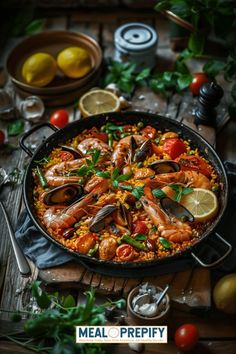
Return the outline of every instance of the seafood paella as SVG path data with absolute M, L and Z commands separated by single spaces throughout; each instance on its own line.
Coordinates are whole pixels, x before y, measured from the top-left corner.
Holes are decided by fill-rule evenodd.
M 100 128 L 94 127 L 83 131 L 65 144 L 53 149 L 50 154 L 34 162 L 34 205 L 38 221 L 55 240 L 70 250 L 106 261 L 123 262 L 145 262 L 172 255 L 187 248 L 196 242 L 218 214 L 219 206 L 218 197 L 222 186 L 218 182 L 217 174 L 210 162 L 188 140 L 184 140 L 179 133 L 171 131 L 161 131 L 149 125 L 145 126 L 143 122 L 127 125 L 108 122 Z

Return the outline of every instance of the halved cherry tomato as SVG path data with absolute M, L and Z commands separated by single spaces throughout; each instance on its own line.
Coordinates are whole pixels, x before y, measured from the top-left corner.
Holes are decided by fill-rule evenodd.
M 201 87 L 203 84 L 209 82 L 209 80 L 208 76 L 204 73 L 195 73 L 191 84 L 190 84 L 189 88 L 193 95 L 198 95 Z
M 121 244 L 116 250 L 116 252 L 117 258 L 118 256 L 121 261 L 132 261 L 134 258 L 134 250 L 132 246 L 127 244 Z
M 162 154 L 163 150 L 162 152 L 162 147 L 157 145 L 154 143 L 152 143 L 152 147 L 153 153 L 157 155 L 157 156 L 161 154 Z
M 188 351 L 194 348 L 199 338 L 199 333 L 198 329 L 195 325 L 191 324 L 185 324 L 181 326 L 176 330 L 174 338 L 176 346 L 182 350 L 183 351 Z
M 0 145 L 2 145 L 4 143 L 5 139 L 5 135 L 3 131 L 1 129 L 0 131 Z
M 141 131 L 144 136 L 149 139 L 154 139 L 156 136 L 156 129 L 150 126 L 146 126 L 143 130 L 142 128 L 142 131 Z
M 205 160 L 197 156 L 189 155 L 187 156 L 179 156 L 176 160 L 180 165 L 181 166 L 181 170 L 185 171 L 186 170 L 190 170 L 199 172 L 203 174 L 208 177 L 210 177 L 212 172 L 210 167 Z
M 108 135 L 105 133 L 101 133 L 96 129 L 98 128 L 94 127 L 90 130 L 90 132 L 93 138 L 95 138 L 101 140 L 106 143 L 107 143 L 108 139 Z
M 137 220 L 134 224 L 134 228 L 133 233 L 136 234 L 136 233 L 138 234 L 142 233 L 140 234 L 146 234 L 148 231 L 149 230 L 145 222 L 141 220 Z
M 168 154 L 171 158 L 171 159 L 175 159 L 180 155 L 186 152 L 187 150 L 185 144 L 178 138 L 170 138 L 165 141 L 163 147 L 163 152 Z
M 55 126 L 61 129 L 62 128 L 63 128 L 67 125 L 69 120 L 69 116 L 68 112 L 62 109 L 56 111 L 51 115 L 50 119 L 50 123 Z
M 59 155 L 59 156 L 62 160 L 63 161 L 69 161 L 74 160 L 74 158 L 73 154 L 67 151 L 60 151 L 58 155 Z

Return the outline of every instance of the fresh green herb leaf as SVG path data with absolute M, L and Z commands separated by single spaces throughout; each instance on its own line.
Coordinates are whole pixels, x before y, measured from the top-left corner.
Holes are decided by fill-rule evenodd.
M 142 186 L 137 186 L 139 187 L 135 187 L 132 191 L 133 196 L 134 195 L 136 199 L 140 199 L 144 194 L 144 190 Z
M 79 176 L 85 176 L 89 171 L 90 173 L 91 169 L 89 167 L 84 165 L 85 166 L 80 167 L 77 171 L 76 174 Z
M 153 189 L 152 192 L 153 196 L 157 198 L 161 198 L 159 199 L 166 197 L 166 194 L 160 189 Z
M 45 24 L 45 19 L 37 19 L 35 20 L 34 20 L 27 25 L 25 29 L 25 33 L 26 35 L 30 35 L 40 31 L 42 30 Z
M 77 306 L 76 305 L 76 304 L 75 300 L 73 296 L 69 294 L 69 295 L 66 296 L 63 302 L 63 307 L 68 308 Z
M 203 66 L 203 70 L 208 76 L 213 77 L 214 77 L 220 73 L 220 72 L 226 68 L 227 64 L 224 62 L 220 60 L 212 60 L 214 59 L 210 60 Z
M 24 130 L 24 120 L 22 119 L 18 119 L 13 121 L 12 121 L 8 123 L 7 127 L 8 135 L 11 136 L 17 136 L 23 132 Z
M 97 149 L 94 149 L 92 155 L 92 161 L 95 166 L 99 160 L 101 152 Z
M 150 73 L 151 69 L 149 68 L 144 68 L 137 76 L 135 79 L 136 82 L 138 82 L 148 78 L 150 75 Z
M 118 309 L 125 309 L 126 307 L 126 303 L 125 299 L 120 299 L 116 301 L 115 304 Z
M 126 173 L 128 174 L 123 174 L 118 176 L 116 179 L 118 182 L 123 181 L 129 180 L 132 175 L 132 173 Z
M 162 237 L 160 237 L 159 240 L 161 244 L 164 248 L 168 250 L 172 248 L 172 244 L 166 239 Z
M 40 288 L 41 281 L 35 281 L 31 286 L 32 294 L 35 298 L 39 307 L 42 309 L 46 309 L 51 305 L 51 301 L 50 298 L 46 292 Z
M 107 179 L 111 177 L 109 172 L 107 172 L 97 171 L 96 174 L 98 177 L 106 178 Z
M 182 187 L 182 195 L 186 195 L 194 191 L 192 190 L 194 189 L 186 187 Z
M 112 180 L 118 179 L 117 178 L 119 175 L 119 168 L 115 168 L 112 172 L 111 177 Z
M 135 240 L 138 241 L 143 241 L 147 240 L 147 236 L 144 234 L 138 234 L 135 236 Z
M 120 187 L 119 186 L 119 182 L 117 180 L 113 180 L 112 182 L 112 186 L 116 188 Z
M 133 189 L 134 188 L 130 185 L 123 184 L 119 184 L 119 187 L 125 190 L 132 191 Z
M 177 80 L 178 87 L 181 91 L 188 87 L 191 84 L 192 80 L 192 75 L 190 74 L 184 74 L 180 76 Z
M 49 156 L 45 156 L 47 157 L 44 157 L 40 160 L 34 160 L 35 163 L 42 165 L 47 164 L 51 159 L 51 157 Z
M 188 44 L 189 49 L 193 52 L 194 55 L 197 55 L 202 54 L 204 47 L 205 41 L 205 37 L 201 35 L 200 34 L 200 33 L 196 31 L 192 33 L 191 32 Z

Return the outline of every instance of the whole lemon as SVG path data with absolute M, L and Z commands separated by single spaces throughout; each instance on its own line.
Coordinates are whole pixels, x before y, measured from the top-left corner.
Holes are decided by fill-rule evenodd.
M 46 53 L 41 52 L 43 53 L 36 53 L 27 58 L 23 65 L 22 70 L 22 76 L 27 83 L 33 86 L 39 87 L 43 87 L 50 83 L 54 78 L 56 73 L 57 67 L 55 59 L 54 59 L 50 54 Z
M 69 47 L 60 52 L 57 58 L 57 62 L 58 66 L 62 71 L 65 75 L 71 78 L 80 78 L 84 76 L 90 71 L 92 67 L 91 63 L 91 59 L 88 52 L 84 49 L 80 47 Z
M 214 301 L 217 308 L 222 311 L 229 314 L 236 314 L 236 273 L 234 273 L 225 276 L 219 280 L 214 289 L 213 294 Z

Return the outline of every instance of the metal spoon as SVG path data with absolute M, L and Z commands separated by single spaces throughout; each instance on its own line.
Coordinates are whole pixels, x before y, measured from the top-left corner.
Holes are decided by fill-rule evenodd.
M 23 276 L 29 275 L 31 272 L 28 262 L 17 241 L 15 237 L 15 234 L 12 228 L 8 215 L 4 206 L 2 202 L 0 200 L 0 206 L 4 215 L 7 226 L 9 232 L 10 238 L 18 267 L 18 268 L 20 272 Z M 9 181 L 9 177 L 4 169 L 0 168 L 0 176 L 3 178 L 0 178 L 0 190 L 3 185 Z
M 169 287 L 169 284 L 167 285 L 166 286 L 161 293 L 157 301 L 156 302 L 157 307 L 158 307 L 164 298 L 166 294 L 169 289 L 170 285 Z

